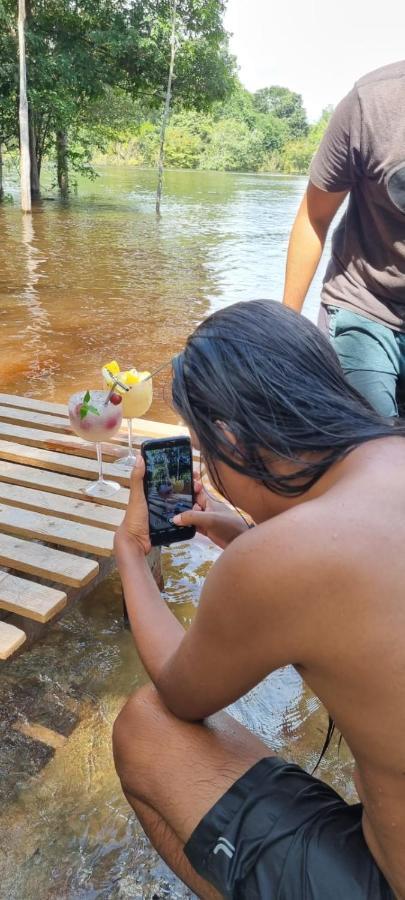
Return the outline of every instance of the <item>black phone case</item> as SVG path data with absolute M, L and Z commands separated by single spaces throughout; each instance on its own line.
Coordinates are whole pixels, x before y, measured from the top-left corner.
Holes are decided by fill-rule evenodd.
M 151 439 L 143 442 L 141 446 L 141 451 L 145 464 L 144 489 L 149 513 L 147 462 L 146 451 L 149 450 L 159 449 L 163 451 L 174 446 L 187 446 L 190 453 L 190 476 L 191 484 L 192 506 L 194 505 L 195 499 L 193 481 L 193 470 L 191 440 L 186 436 L 182 437 L 177 437 L 157 439 Z M 152 530 L 149 519 L 151 546 L 165 546 L 170 544 L 187 540 L 192 538 L 196 535 L 196 530 L 194 526 L 177 526 L 173 525 L 166 530 Z

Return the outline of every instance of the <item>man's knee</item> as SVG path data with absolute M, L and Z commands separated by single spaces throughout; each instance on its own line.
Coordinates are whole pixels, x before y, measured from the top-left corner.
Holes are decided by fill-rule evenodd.
M 154 687 L 148 684 L 132 694 L 117 717 L 113 727 L 113 751 L 116 770 L 125 792 L 131 793 L 136 792 L 137 774 L 141 773 L 144 778 L 144 768 L 150 767 L 154 749 L 161 740 L 165 714 L 164 708 Z

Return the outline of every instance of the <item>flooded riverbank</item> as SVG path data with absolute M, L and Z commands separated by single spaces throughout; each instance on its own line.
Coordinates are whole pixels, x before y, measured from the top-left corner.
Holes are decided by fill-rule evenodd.
M 210 311 L 228 302 L 255 297 L 280 297 L 289 229 L 305 184 L 305 179 L 193 172 L 167 173 L 163 221 L 157 223 L 153 209 L 154 173 L 116 169 L 103 171 L 95 184 L 80 185 L 80 194 L 67 204 L 45 198 L 30 217 L 22 217 L 16 204 L 0 207 L 1 248 L 0 303 L 2 334 L 0 365 L 2 392 L 22 393 L 63 402 L 78 387 L 99 387 L 101 363 L 111 358 L 143 368 L 154 367 L 180 349 L 188 333 Z M 111 729 L 115 717 L 129 693 L 146 679 L 130 636 L 123 626 L 120 583 L 116 573 L 71 611 L 30 652 L 0 668 L 1 725 L 0 900 L 106 898 L 185 898 L 191 896 L 158 860 L 126 805 L 111 760 Z M 311 769 L 315 765 L 325 734 L 327 716 L 293 669 L 274 674 L 237 705 L 233 712 L 279 753 Z M 166 598 L 185 626 L 191 621 L 202 583 L 217 550 L 198 540 L 164 552 Z M 335 745 L 319 771 L 348 797 L 352 797 L 350 758 L 343 746 L 338 757 Z M 158 378 L 151 417 L 166 421 L 177 420 L 168 403 L 170 380 L 167 373 Z M 319 278 L 309 295 L 308 314 L 315 319 Z

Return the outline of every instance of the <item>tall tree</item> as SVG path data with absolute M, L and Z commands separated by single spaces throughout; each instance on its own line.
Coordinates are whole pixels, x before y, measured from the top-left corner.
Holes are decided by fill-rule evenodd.
M 18 34 L 19 56 L 19 72 L 20 76 L 19 85 L 19 115 L 20 137 L 20 166 L 21 188 L 21 207 L 24 212 L 31 212 L 31 185 L 30 181 L 31 167 L 31 163 L 29 133 L 29 122 L 27 92 L 26 59 L 25 36 L 26 11 L 25 0 L 18 0 Z
M 160 138 L 158 166 L 158 181 L 156 199 L 156 212 L 159 217 L 161 213 L 161 201 L 163 185 L 164 163 L 165 141 L 166 131 L 169 119 L 175 61 L 176 47 L 177 13 L 178 0 L 172 0 L 172 15 L 170 45 L 170 61 L 165 103 L 162 119 Z
M 308 124 L 306 114 L 303 105 L 302 96 L 284 87 L 276 86 L 272 86 L 256 91 L 254 95 L 254 103 L 257 110 L 262 113 L 270 114 L 279 119 L 283 120 L 287 123 L 290 137 L 299 137 L 308 133 Z

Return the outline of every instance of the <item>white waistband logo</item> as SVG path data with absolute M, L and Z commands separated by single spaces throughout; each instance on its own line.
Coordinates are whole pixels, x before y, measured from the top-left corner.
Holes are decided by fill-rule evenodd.
M 215 856 L 217 854 L 221 851 L 227 856 L 228 856 L 231 860 L 235 852 L 235 847 L 225 838 L 221 836 L 218 840 L 213 852 Z

